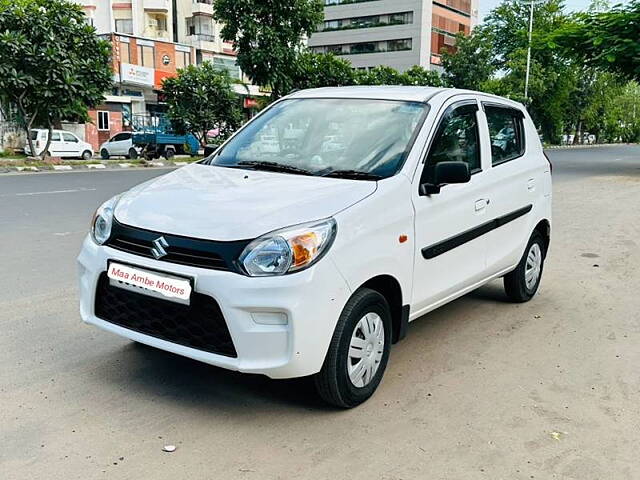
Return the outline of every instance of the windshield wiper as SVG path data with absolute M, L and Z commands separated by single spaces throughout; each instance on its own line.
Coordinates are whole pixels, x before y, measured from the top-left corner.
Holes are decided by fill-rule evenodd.
M 326 177 L 334 177 L 351 179 L 372 180 L 379 180 L 383 178 L 382 176 L 376 174 L 364 172 L 356 170 L 333 170 L 321 176 Z
M 313 175 L 313 172 L 297 167 L 280 163 L 267 161 L 242 161 L 237 163 L 237 166 L 243 166 L 254 167 L 254 169 L 260 169 L 268 171 L 280 172 L 298 174 L 309 175 Z

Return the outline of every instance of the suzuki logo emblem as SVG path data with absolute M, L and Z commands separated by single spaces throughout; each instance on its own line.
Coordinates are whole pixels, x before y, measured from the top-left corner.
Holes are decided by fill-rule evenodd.
M 151 252 L 155 259 L 159 259 L 167 255 L 166 249 L 169 245 L 165 238 L 162 236 L 152 241 L 152 245 Z

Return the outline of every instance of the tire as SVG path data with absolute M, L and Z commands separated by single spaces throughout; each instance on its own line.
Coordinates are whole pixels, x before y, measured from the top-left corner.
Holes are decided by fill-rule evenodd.
M 91 151 L 87 150 L 85 150 L 82 154 L 82 159 L 86 161 L 91 160 L 93 156 L 93 154 Z
M 176 153 L 174 148 L 166 148 L 164 153 L 164 157 L 168 160 L 169 160 L 174 157 Z
M 132 160 L 136 160 L 138 157 L 138 153 L 135 148 L 130 148 L 128 152 L 128 154 L 127 158 Z
M 524 253 L 519 263 L 515 269 L 504 277 L 504 286 L 507 297 L 514 302 L 521 303 L 529 301 L 536 293 L 539 287 L 542 276 L 545 257 L 546 255 L 546 242 L 542 235 L 535 230 L 528 243 Z
M 100 153 L 101 157 L 103 160 L 107 160 L 110 158 L 110 154 L 109 154 L 108 150 L 104 149 L 102 149 Z
M 379 385 L 387 365 L 390 350 L 392 330 L 391 315 L 388 303 L 382 295 L 373 290 L 362 288 L 354 293 L 345 306 L 340 316 L 321 370 L 313 379 L 317 393 L 326 403 L 343 408 L 352 408 L 362 403 L 372 396 Z M 363 328 L 377 324 L 382 330 L 382 338 L 377 328 L 365 335 Z M 358 381 L 354 382 L 350 377 L 349 371 L 352 367 L 352 374 Z M 351 357 L 353 351 L 363 351 L 364 355 L 357 354 Z M 358 344 L 352 349 L 352 343 L 357 340 Z M 371 342 L 367 342 L 367 335 L 371 335 Z M 370 364 L 374 367 L 367 368 Z

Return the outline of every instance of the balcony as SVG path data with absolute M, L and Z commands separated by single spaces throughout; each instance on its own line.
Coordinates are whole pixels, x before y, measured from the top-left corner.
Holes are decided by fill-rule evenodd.
M 213 16 L 213 4 L 211 0 L 192 0 L 192 15 L 200 15 Z
M 170 9 L 170 0 L 143 0 L 143 6 L 145 10 L 150 11 L 164 12 L 168 13 Z
M 192 46 L 198 50 L 203 50 L 209 52 L 218 52 L 219 48 L 214 35 L 206 34 L 192 34 L 187 37 L 187 43 Z

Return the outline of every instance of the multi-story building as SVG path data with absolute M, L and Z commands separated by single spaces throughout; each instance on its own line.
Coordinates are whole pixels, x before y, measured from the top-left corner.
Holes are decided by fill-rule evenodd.
M 342 56 L 351 62 L 355 68 L 366 69 L 381 65 L 386 65 L 402 71 L 416 65 L 428 68 L 439 68 L 442 48 L 454 49 L 455 35 L 459 32 L 469 33 L 471 29 L 477 22 L 477 0 L 325 0 L 325 20 L 310 38 L 308 44 L 313 51 L 320 53 L 332 53 Z
M 220 36 L 221 25 L 213 19 L 213 0 L 73 0 L 83 6 L 87 21 L 96 28 L 98 34 L 111 42 L 113 50 L 112 63 L 114 74 L 114 89 L 107 94 L 104 104 L 88 113 L 93 122 L 85 126 L 84 138 L 96 148 L 102 142 L 120 131 L 134 128 L 149 115 L 166 110 L 161 91 L 163 79 L 177 74 L 177 70 L 191 64 L 199 64 L 207 60 L 229 72 L 232 79 L 247 82 L 236 63 L 236 55 L 232 45 L 223 41 Z M 256 86 L 239 84 L 235 86 L 237 93 L 244 96 L 261 94 Z

